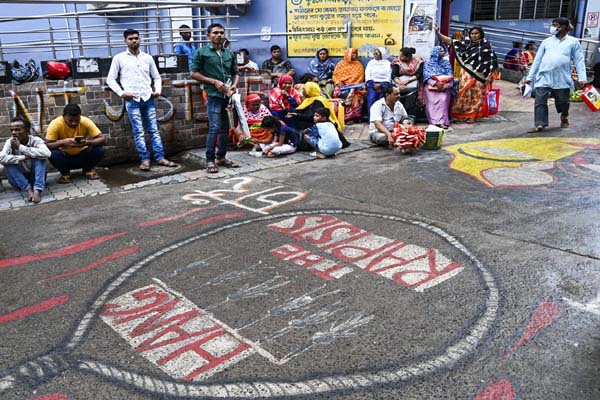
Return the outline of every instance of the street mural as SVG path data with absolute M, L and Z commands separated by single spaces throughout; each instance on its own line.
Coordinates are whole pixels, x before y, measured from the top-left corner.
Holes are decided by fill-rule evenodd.
M 57 290 L 74 286 L 90 272 L 102 268 L 109 278 L 91 299 L 82 299 L 80 293 L 64 289 L 62 294 L 40 301 L 27 299 L 28 304 L 0 316 L 0 327 L 54 313 L 81 302 L 88 304 L 63 338 L 28 361 L 17 363 L 0 372 L 0 397 L 16 386 L 38 387 L 67 371 L 85 372 L 114 384 L 144 391 L 152 396 L 269 398 L 361 389 L 412 381 L 460 366 L 482 347 L 495 325 L 500 305 L 500 293 L 493 275 L 457 238 L 431 223 L 391 215 L 344 209 L 301 210 L 273 213 L 277 209 L 304 200 L 308 194 L 280 186 L 262 187 L 249 176 L 220 181 L 214 190 L 198 190 L 182 197 L 192 208 L 184 212 L 134 224 L 129 231 L 110 233 L 44 252 L 0 260 L 0 272 L 39 266 L 45 262 L 83 260 L 84 266 L 61 271 L 38 267 L 37 285 L 53 284 Z M 545 300 L 535 309 L 520 338 L 501 359 L 506 362 L 535 335 L 559 318 L 560 310 L 556 304 Z M 140 227 L 180 234 L 175 241 L 153 249 L 132 241 Z M 476 399 L 514 398 L 513 386 L 507 376 L 472 393 Z M 68 385 L 59 392 L 40 395 L 39 399 L 69 399 Z M 470 293 L 469 301 L 448 305 L 453 293 Z M 408 307 L 419 317 L 408 319 L 401 312 Z M 425 320 L 438 328 L 423 332 L 422 324 Z M 209 237 L 226 246 L 206 246 Z M 309 359 L 312 370 L 298 369 Z M 363 343 L 380 343 L 388 347 L 367 346 Z M 104 250 L 109 243 L 121 250 Z M 97 353 L 85 354 L 92 347 Z
M 539 138 L 526 138 L 506 139 L 472 142 L 444 147 L 453 157 L 450 167 L 468 175 L 490 188 L 538 189 L 554 191 L 573 191 L 573 176 L 597 182 L 600 178 L 600 140 L 584 138 L 542 137 Z

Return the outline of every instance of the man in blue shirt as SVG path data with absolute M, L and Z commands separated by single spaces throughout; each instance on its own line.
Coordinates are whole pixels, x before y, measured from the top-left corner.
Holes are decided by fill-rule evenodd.
M 174 46 L 174 53 L 180 55 L 186 55 L 188 59 L 188 63 L 191 71 L 192 60 L 194 51 L 196 50 L 196 46 L 190 41 L 192 34 L 190 27 L 184 24 L 179 27 L 179 32 L 182 40 Z
M 526 80 L 526 84 L 533 80 L 535 87 L 535 107 L 534 111 L 535 127 L 531 132 L 541 132 L 548 124 L 548 97 L 554 97 L 557 112 L 561 114 L 561 128 L 569 128 L 568 118 L 569 112 L 569 93 L 575 90 L 572 75 L 572 63 L 576 66 L 579 85 L 583 86 L 587 80 L 583 53 L 579 41 L 575 38 L 567 35 L 572 28 L 569 20 L 565 18 L 557 18 L 552 21 L 550 32 L 553 36 L 542 41 Z

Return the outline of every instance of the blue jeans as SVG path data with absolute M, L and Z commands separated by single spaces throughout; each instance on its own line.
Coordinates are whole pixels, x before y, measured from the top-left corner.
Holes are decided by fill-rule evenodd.
M 43 191 L 45 187 L 46 173 L 46 159 L 33 159 L 32 162 L 31 172 L 27 172 L 18 164 L 4 164 L 5 173 L 9 183 L 13 187 L 22 191 L 27 191 L 31 188 Z
M 155 160 L 158 161 L 164 159 L 164 150 L 156 115 L 156 108 L 154 100 L 151 98 L 147 101 L 140 100 L 139 102 L 132 100 L 126 100 L 126 108 L 133 132 L 133 137 L 137 152 L 142 161 L 150 161 L 150 155 L 146 147 L 145 134 L 143 122 L 145 121 L 150 137 Z
M 89 146 L 77 155 L 70 155 L 58 149 L 55 149 L 51 151 L 50 163 L 58 170 L 60 171 L 61 175 L 70 175 L 70 171 L 73 169 L 77 169 L 81 168 L 84 173 L 92 170 L 102 159 L 104 155 L 104 148 L 101 146 Z
M 227 99 L 213 96 L 207 96 L 207 109 L 209 124 L 209 128 L 206 143 L 206 163 L 215 162 L 215 150 L 218 144 L 218 149 L 216 153 L 216 159 L 221 160 L 225 158 L 227 149 L 228 137 L 228 132 L 229 126 L 226 109 L 228 101 Z

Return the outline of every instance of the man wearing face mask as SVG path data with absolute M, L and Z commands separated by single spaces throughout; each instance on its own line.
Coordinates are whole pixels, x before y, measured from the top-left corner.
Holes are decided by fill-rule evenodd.
M 571 73 L 573 63 L 576 68 L 579 85 L 583 86 L 587 80 L 583 53 L 578 40 L 568 35 L 571 25 L 567 18 L 557 18 L 552 21 L 550 32 L 553 36 L 542 41 L 535 58 L 534 62 L 526 79 L 526 84 L 534 80 L 535 90 L 535 107 L 534 111 L 535 127 L 529 132 L 542 132 L 548 125 L 548 97 L 554 97 L 557 112 L 561 114 L 561 128 L 569 128 L 568 118 L 569 112 L 569 95 L 575 89 Z

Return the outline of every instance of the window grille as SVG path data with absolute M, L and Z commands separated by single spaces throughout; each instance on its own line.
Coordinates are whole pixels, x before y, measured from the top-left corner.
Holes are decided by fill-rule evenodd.
M 575 0 L 473 0 L 471 20 L 475 21 L 482 20 L 504 20 L 508 19 L 512 20 L 543 19 L 550 19 L 559 17 L 574 18 Z

